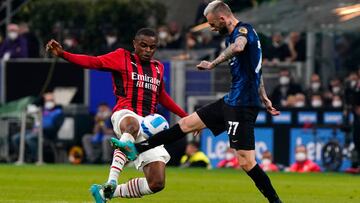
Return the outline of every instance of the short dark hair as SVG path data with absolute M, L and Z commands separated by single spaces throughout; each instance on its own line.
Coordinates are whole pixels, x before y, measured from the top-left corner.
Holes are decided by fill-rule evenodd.
M 154 37 L 157 39 L 157 34 L 155 30 L 151 28 L 142 28 L 138 30 L 135 36 L 135 38 L 139 37 L 141 35 L 145 36 Z

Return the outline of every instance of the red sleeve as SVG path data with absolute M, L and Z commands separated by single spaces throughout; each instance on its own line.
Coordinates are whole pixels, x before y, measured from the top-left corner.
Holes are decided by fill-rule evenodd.
M 223 168 L 225 166 L 226 162 L 226 160 L 222 160 L 217 164 L 217 168 Z
M 91 56 L 78 54 L 74 54 L 64 51 L 62 57 L 66 60 L 77 65 L 87 68 L 92 69 L 104 69 L 117 70 L 121 69 L 125 67 L 124 56 L 125 55 L 123 49 L 119 49 L 117 50 L 101 56 Z
M 173 100 L 166 92 L 164 88 L 164 85 L 162 85 L 162 87 L 159 98 L 159 103 L 163 105 L 166 108 L 175 114 L 182 118 L 188 115 L 183 109 L 176 104 Z
M 298 172 L 297 167 L 298 169 L 298 165 L 299 164 L 295 163 L 291 165 L 289 169 L 290 172 Z
M 311 164 L 310 171 L 313 172 L 320 172 L 321 170 L 321 169 L 316 163 L 312 162 Z

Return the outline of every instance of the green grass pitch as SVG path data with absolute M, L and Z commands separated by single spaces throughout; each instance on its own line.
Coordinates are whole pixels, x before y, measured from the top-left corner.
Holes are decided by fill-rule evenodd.
M 105 165 L 46 165 L 40 166 L 30 165 L 16 166 L 8 164 L 4 164 L 0 166 L 0 202 L 51 202 L 56 203 L 79 202 L 93 202 L 88 189 L 92 183 L 103 183 L 107 178 L 109 166 Z M 172 203 L 178 203 L 182 202 L 197 203 L 215 202 L 218 203 L 236 203 L 240 202 L 249 203 L 267 202 L 257 189 L 248 176 L 243 171 L 229 170 L 182 169 L 169 167 L 166 172 L 166 188 L 160 193 L 144 197 L 140 199 L 115 199 L 110 202 L 121 202 Z M 335 173 L 303 174 L 283 173 L 269 173 L 270 178 L 282 199 L 285 203 L 326 203 L 337 202 L 341 203 L 360 202 L 360 176 Z M 131 168 L 126 168 L 120 177 L 120 182 L 124 182 L 130 178 L 141 176 L 143 174 Z

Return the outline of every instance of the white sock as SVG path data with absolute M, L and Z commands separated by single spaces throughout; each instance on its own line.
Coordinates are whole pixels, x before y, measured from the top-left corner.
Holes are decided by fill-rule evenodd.
M 119 175 L 127 161 L 126 155 L 118 149 L 115 149 L 114 151 L 112 164 L 111 165 L 110 171 L 108 179 L 108 182 L 113 181 L 115 181 L 117 185 Z
M 127 133 L 123 133 L 120 138 L 120 141 L 124 142 L 129 141 L 133 143 L 135 142 L 135 140 L 133 136 L 131 134 Z
M 123 184 L 118 185 L 113 195 L 113 197 L 132 198 L 139 198 L 145 195 L 153 194 L 148 185 L 146 178 L 134 178 Z

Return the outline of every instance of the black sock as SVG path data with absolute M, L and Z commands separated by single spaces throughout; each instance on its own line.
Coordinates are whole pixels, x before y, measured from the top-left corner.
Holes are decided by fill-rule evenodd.
M 252 178 L 252 179 L 257 187 L 261 192 L 269 201 L 270 202 L 274 202 L 278 200 L 279 200 L 279 198 L 275 190 L 272 185 L 270 180 L 266 173 L 262 170 L 258 164 L 256 164 L 251 170 L 246 173 Z
M 158 146 L 164 144 L 169 144 L 174 142 L 182 138 L 187 134 L 183 132 L 182 131 L 179 125 L 180 124 L 177 124 L 172 127 L 166 130 L 162 131 L 151 137 L 149 139 L 139 143 L 136 143 L 135 146 L 138 152 L 141 153 L 150 149 Z

